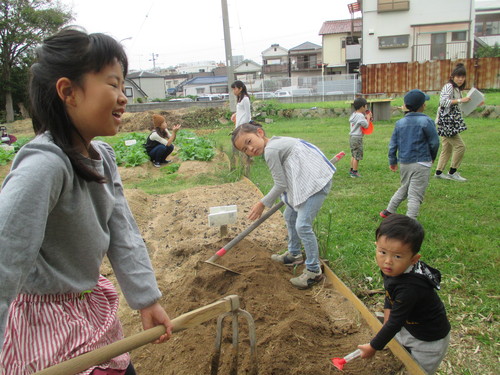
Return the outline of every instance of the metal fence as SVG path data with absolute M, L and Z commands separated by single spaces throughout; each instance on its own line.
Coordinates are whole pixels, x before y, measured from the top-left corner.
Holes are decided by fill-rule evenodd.
M 306 76 L 298 77 L 277 77 L 269 79 L 257 80 L 253 82 L 245 82 L 248 91 L 256 97 L 261 99 L 278 98 L 291 98 L 314 97 L 313 100 L 333 100 L 331 96 L 336 96 L 349 98 L 353 98 L 361 92 L 361 82 L 357 74 L 340 74 L 338 75 Z
M 442 87 L 449 79 L 452 71 L 458 62 L 464 63 L 467 71 L 467 88 L 474 87 L 480 89 L 500 89 L 500 58 L 480 58 L 476 59 L 448 60 L 439 60 L 419 62 L 380 64 L 365 65 L 361 66 L 362 93 L 369 95 L 379 94 L 383 95 L 402 94 L 413 88 L 418 88 L 425 92 L 434 91 L 440 91 Z

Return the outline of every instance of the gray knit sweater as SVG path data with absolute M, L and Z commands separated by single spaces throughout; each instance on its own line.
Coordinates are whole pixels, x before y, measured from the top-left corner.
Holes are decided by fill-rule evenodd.
M 85 160 L 107 179 L 108 183 L 87 182 L 77 176 L 66 154 L 51 141 L 51 136 L 47 133 L 37 137 L 21 149 L 14 160 L 11 171 L 5 180 L 0 193 L 0 286 L 0 349 L 3 342 L 3 336 L 9 304 L 19 293 L 40 295 L 47 294 L 77 293 L 91 289 L 96 285 L 104 256 L 108 256 L 121 288 L 131 308 L 140 309 L 151 305 L 161 296 L 144 242 L 124 196 L 122 183 L 116 166 L 112 147 L 102 142 L 92 141 L 93 148 L 100 154 L 100 160 Z

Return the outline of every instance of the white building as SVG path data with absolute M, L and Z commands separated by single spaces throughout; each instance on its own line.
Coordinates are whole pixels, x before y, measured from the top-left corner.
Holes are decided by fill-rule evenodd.
M 218 64 L 214 61 L 197 61 L 199 62 L 183 63 L 182 63 L 177 66 L 177 70 L 179 74 L 201 73 L 208 72 L 212 72 L 213 69 L 217 68 Z
M 473 53 L 475 0 L 359 0 L 362 4 L 363 29 L 362 34 L 362 64 L 370 64 L 403 62 L 471 58 Z
M 476 14 L 475 19 L 475 35 L 483 42 L 490 46 L 494 46 L 496 42 L 500 44 L 500 1 L 481 1 L 477 0 L 475 10 Z

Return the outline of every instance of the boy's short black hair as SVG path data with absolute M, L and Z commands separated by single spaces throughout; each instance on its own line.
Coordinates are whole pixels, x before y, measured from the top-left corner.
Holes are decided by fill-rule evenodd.
M 377 229 L 376 232 L 376 240 L 383 236 L 387 237 L 389 239 L 393 239 L 398 240 L 406 244 L 410 245 L 413 254 L 417 254 L 420 250 L 425 234 L 424 230 L 421 224 L 416 220 L 407 216 L 399 214 L 392 214 L 384 219 Z
M 357 110 L 364 106 L 367 106 L 367 100 L 365 98 L 359 97 L 360 98 L 356 98 L 353 103 L 354 109 Z

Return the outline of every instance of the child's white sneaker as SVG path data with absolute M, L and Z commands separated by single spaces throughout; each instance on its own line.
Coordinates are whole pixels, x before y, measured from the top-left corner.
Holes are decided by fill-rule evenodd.
M 434 176 L 435 178 L 448 180 L 450 179 L 447 174 L 442 173 L 440 174 L 435 174 Z
M 452 174 L 448 174 L 448 179 L 454 180 L 462 182 L 467 181 L 467 179 L 462 177 L 458 172 L 456 172 Z
M 299 276 L 291 279 L 290 280 L 293 286 L 297 287 L 299 289 L 306 289 L 311 287 L 321 281 L 324 277 L 320 268 L 319 271 L 315 272 L 304 269 L 303 273 Z
M 287 266 L 295 266 L 304 263 L 304 260 L 302 254 L 294 255 L 293 255 L 288 251 L 284 252 L 286 253 L 280 254 L 275 254 L 271 255 L 271 259 L 274 261 L 281 263 Z

